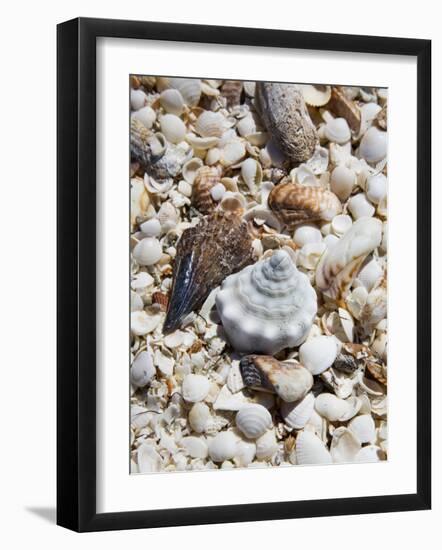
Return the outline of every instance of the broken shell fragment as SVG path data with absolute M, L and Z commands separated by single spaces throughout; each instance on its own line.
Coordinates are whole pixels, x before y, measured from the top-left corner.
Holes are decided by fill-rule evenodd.
M 249 404 L 243 406 L 238 412 L 236 416 L 236 427 L 249 439 L 256 439 L 265 433 L 267 429 L 271 427 L 272 423 L 272 417 L 266 408 L 258 404 Z
M 352 431 L 344 427 L 338 427 L 333 433 L 332 441 L 330 447 L 330 452 L 334 462 L 337 463 L 345 463 L 354 462 L 356 456 L 361 449 L 361 443 L 357 437 L 352 432 Z
M 314 107 L 319 107 L 323 106 L 328 103 L 331 96 L 331 86 L 325 85 L 299 85 L 305 102 L 308 105 Z
M 315 404 L 315 410 L 323 417 L 332 422 L 335 421 L 346 421 L 356 415 L 361 407 L 361 403 L 359 399 L 355 397 L 350 397 L 347 399 L 341 399 L 330 393 L 322 393 L 316 397 Z

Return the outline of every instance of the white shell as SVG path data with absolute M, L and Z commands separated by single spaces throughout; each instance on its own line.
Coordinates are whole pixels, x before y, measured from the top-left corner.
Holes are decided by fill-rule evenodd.
M 236 140 L 231 140 L 225 144 L 221 151 L 221 164 L 226 167 L 230 166 L 237 163 L 242 160 L 246 153 L 246 149 L 242 141 Z
M 325 126 L 324 130 L 325 136 L 329 141 L 339 144 L 343 144 L 347 142 L 351 139 L 351 132 L 347 122 L 344 118 L 335 118 L 328 121 Z
M 208 457 L 208 446 L 206 442 L 203 438 L 194 436 L 189 436 L 183 438 L 180 443 L 185 450 L 188 455 L 193 458 L 199 458 L 203 459 Z
M 376 218 L 364 217 L 357 220 L 347 232 L 341 238 L 337 244 L 332 247 L 327 249 L 319 262 L 316 272 L 316 282 L 317 286 L 323 293 L 332 298 L 336 298 L 346 291 L 351 283 L 357 271 L 358 266 L 360 266 L 367 255 L 380 245 L 382 237 L 382 222 Z
M 306 275 L 298 271 L 287 252 L 279 249 L 268 259 L 260 261 L 225 279 L 216 297 L 216 305 L 225 331 L 232 345 L 237 351 L 258 353 L 273 354 L 286 347 L 299 345 L 307 336 L 317 310 L 317 301 L 316 294 Z
M 214 438 L 210 440 L 208 445 L 210 458 L 215 462 L 222 462 L 226 460 L 229 460 L 235 457 L 237 451 L 238 439 L 231 431 L 222 431 L 217 434 Z
M 192 158 L 184 164 L 182 169 L 182 173 L 184 180 L 190 184 L 193 184 L 196 177 L 198 171 L 203 165 L 203 161 L 199 158 Z
M 139 311 L 143 310 L 144 306 L 144 303 L 141 297 L 136 292 L 132 291 L 131 292 L 131 312 Z
M 315 410 L 323 417 L 332 422 L 335 421 L 346 421 L 356 415 L 361 407 L 361 403 L 359 399 L 355 397 L 351 397 L 347 399 L 341 399 L 330 393 L 322 393 L 316 397 L 315 404 Z
M 300 247 L 302 247 L 306 244 L 313 243 L 318 243 L 322 241 L 322 235 L 319 229 L 315 225 L 311 224 L 303 224 L 296 227 L 293 238 L 294 242 Z
M 256 458 L 259 460 L 268 460 L 272 458 L 278 451 L 278 446 L 274 430 L 269 430 L 256 440 Z
M 373 164 L 377 163 L 385 158 L 387 154 L 387 133 L 373 126 L 367 130 L 362 139 L 359 148 L 359 155 L 369 163 Z
M 348 202 L 348 209 L 352 215 L 355 220 L 356 220 L 362 217 L 370 217 L 374 215 L 375 209 L 371 203 L 367 199 L 365 193 L 358 193 L 350 198 Z
M 201 80 L 197 79 L 181 78 L 157 78 L 157 87 L 159 91 L 169 88 L 178 89 L 187 105 L 192 106 L 196 106 L 199 102 L 201 95 Z
M 194 404 L 189 412 L 188 419 L 190 425 L 193 431 L 199 433 L 203 433 L 206 429 L 209 422 L 211 416 L 209 407 L 205 403 L 201 402 L 198 402 Z
M 179 90 L 173 89 L 168 89 L 163 91 L 160 95 L 160 103 L 164 110 L 169 113 L 179 116 L 183 113 L 185 103 L 184 99 Z
M 342 164 L 335 167 L 332 172 L 330 178 L 330 187 L 331 191 L 337 195 L 344 202 L 350 195 L 356 183 L 357 179 L 356 175 L 353 169 L 351 169 Z
M 226 192 L 226 188 L 225 187 L 222 183 L 218 183 L 213 186 L 210 190 L 210 194 L 214 201 L 219 202 L 224 196 Z
M 153 265 L 158 262 L 162 255 L 162 249 L 158 239 L 152 237 L 148 237 L 143 239 L 137 243 L 133 250 L 133 256 L 139 265 L 146 266 Z
M 234 459 L 235 464 L 239 467 L 246 467 L 252 462 L 255 457 L 256 453 L 256 446 L 255 442 L 242 440 L 238 442 Z
M 202 151 L 209 150 L 214 147 L 218 145 L 220 139 L 216 137 L 200 137 L 188 132 L 186 136 L 186 141 L 197 151 Z
M 315 399 L 313 394 L 310 391 L 301 401 L 289 403 L 285 402 L 281 402 L 280 411 L 285 423 L 291 428 L 296 429 L 303 429 L 311 417 L 314 407 L 314 403 Z
M 156 119 L 156 114 L 154 110 L 149 106 L 145 106 L 131 114 L 131 118 L 137 120 L 143 124 L 146 128 L 151 129 Z
M 182 394 L 184 399 L 188 402 L 197 403 L 195 402 L 203 401 L 209 392 L 210 386 L 209 380 L 205 376 L 201 375 L 193 374 L 189 374 L 184 377 L 182 385 Z
M 147 97 L 145 93 L 141 90 L 139 89 L 131 89 L 130 94 L 130 101 L 132 109 L 136 111 L 137 110 L 141 109 L 143 107 L 147 104 Z
M 160 221 L 156 218 L 152 218 L 140 224 L 140 228 L 143 233 L 148 237 L 156 237 L 160 235 L 161 231 L 161 226 Z
M 331 86 L 327 85 L 298 85 L 301 91 L 306 104 L 315 107 L 319 107 L 325 105 L 330 100 L 331 94 Z
M 171 114 L 165 114 L 160 119 L 160 123 L 161 131 L 168 141 L 175 144 L 183 141 L 186 135 L 186 127 L 184 123 L 178 116 Z
M 238 412 L 236 416 L 236 426 L 244 435 L 246 437 L 250 439 L 256 439 L 263 435 L 268 428 L 272 425 L 272 418 L 268 410 L 261 405 L 255 404 L 248 405 L 244 405 Z
M 334 462 L 337 463 L 345 463 L 354 462 L 356 456 L 361 449 L 361 444 L 357 437 L 348 429 L 344 427 L 340 427 L 334 430 L 332 441 L 330 447 L 330 452 Z
M 302 365 L 304 366 L 314 375 L 320 374 L 330 367 L 334 362 L 340 349 L 340 342 L 334 337 L 321 335 L 308 340 L 299 348 L 299 359 Z
M 137 387 L 143 387 L 150 383 L 154 376 L 156 372 L 152 359 L 151 355 L 149 351 L 141 351 L 135 358 L 132 364 L 130 371 L 130 379 L 132 384 Z
M 242 162 L 241 167 L 241 176 L 248 188 L 252 192 L 256 192 L 257 187 L 261 184 L 263 175 L 261 165 L 254 158 L 249 158 Z
M 226 128 L 226 123 L 225 118 L 222 114 L 218 112 L 208 111 L 204 111 L 198 118 L 195 124 L 195 131 L 202 137 L 215 137 L 220 138 L 223 134 Z
M 213 405 L 214 410 L 233 411 L 237 411 L 241 409 L 241 407 L 247 404 L 247 399 L 241 391 L 234 394 L 230 391 L 226 384 L 221 390 L 218 395 Z
M 162 230 L 165 234 L 170 230 L 175 228 L 179 220 L 179 214 L 177 210 L 170 201 L 166 201 L 168 202 L 163 202 L 158 212 L 158 219 L 161 225 Z
M 349 230 L 352 225 L 352 220 L 350 216 L 343 214 L 341 214 L 334 217 L 331 223 L 331 227 L 333 231 L 337 236 L 341 236 Z
M 383 275 L 383 270 L 381 266 L 376 258 L 372 258 L 371 260 L 362 267 L 359 273 L 353 284 L 355 287 L 360 286 L 364 286 L 369 293 L 380 281 Z
M 361 463 L 377 462 L 381 460 L 381 456 L 382 451 L 380 447 L 373 445 L 369 445 L 362 448 L 355 457 L 353 461 Z
M 140 311 L 133 311 L 131 314 L 131 330 L 134 335 L 142 336 L 151 332 L 159 325 L 162 316 L 159 313 L 155 315 L 146 313 L 146 311 L 142 310 Z
M 231 367 L 228 374 L 227 379 L 227 385 L 229 389 L 232 393 L 236 393 L 241 390 L 245 387 L 244 383 L 239 366 L 239 362 L 236 361 Z
M 162 468 L 162 464 L 161 457 L 152 445 L 147 444 L 143 444 L 138 447 L 137 452 L 137 461 L 139 473 L 159 472 Z
M 373 443 L 376 438 L 376 431 L 374 421 L 370 414 L 365 414 L 357 416 L 350 421 L 348 425 L 349 430 L 356 436 L 361 443 Z
M 256 132 L 257 129 L 255 120 L 252 114 L 251 113 L 239 120 L 236 126 L 238 132 L 241 136 L 245 137 Z
M 320 438 L 310 431 L 305 431 L 300 432 L 296 440 L 296 460 L 298 465 L 311 464 L 332 464 L 332 458 L 328 450 Z
M 134 275 L 131 281 L 131 288 L 134 290 L 142 290 L 146 288 L 154 283 L 154 279 L 148 272 L 141 271 Z
M 377 205 L 386 197 L 387 193 L 387 178 L 383 173 L 379 173 L 368 177 L 365 186 L 367 198 L 372 202 Z
M 326 244 L 322 242 L 314 242 L 305 244 L 298 253 L 297 260 L 297 265 L 302 267 L 308 270 L 314 270 L 320 258 L 324 252 L 326 248 Z

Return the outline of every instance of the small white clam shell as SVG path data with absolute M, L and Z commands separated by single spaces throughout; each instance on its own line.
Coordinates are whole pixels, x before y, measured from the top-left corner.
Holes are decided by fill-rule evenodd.
M 308 105 L 315 107 L 320 107 L 325 105 L 330 100 L 331 94 L 331 86 L 327 85 L 299 85 L 305 102 Z
M 154 364 L 165 377 L 169 377 L 173 375 L 173 373 L 175 362 L 173 358 L 164 354 L 158 349 L 154 352 Z
M 387 133 L 373 126 L 367 130 L 362 139 L 359 148 L 359 155 L 369 163 L 373 164 L 377 163 L 385 158 L 387 154 Z
M 156 119 L 156 114 L 154 110 L 149 106 L 145 106 L 131 114 L 131 118 L 137 120 L 143 124 L 146 128 L 151 129 Z
M 140 109 L 146 105 L 147 103 L 147 97 L 145 93 L 141 90 L 139 89 L 131 89 L 130 94 L 130 101 L 132 109 L 136 111 Z
M 325 137 L 331 142 L 339 144 L 343 144 L 347 142 L 351 139 L 351 132 L 349 126 L 347 122 L 344 118 L 335 118 L 328 121 L 325 126 L 324 131 Z
M 270 460 L 278 451 L 278 446 L 274 430 L 268 430 L 260 437 L 256 441 L 256 458 L 259 460 Z
M 310 391 L 301 401 L 289 403 L 285 402 L 281 402 L 280 411 L 285 423 L 291 428 L 296 429 L 303 429 L 311 417 L 314 407 L 314 403 L 315 399 L 313 394 Z
M 238 438 L 230 431 L 221 431 L 214 438 L 209 441 L 208 445 L 210 458 L 215 462 L 223 462 L 234 458 L 237 452 Z
M 213 147 L 208 150 L 206 154 L 205 160 L 205 164 L 209 166 L 211 166 L 219 162 L 221 155 L 220 149 L 216 148 L 218 147 Z
M 133 291 L 132 290 L 130 294 L 131 296 L 131 312 L 139 311 L 143 310 L 144 306 L 144 302 L 139 294 Z
M 156 372 L 152 359 L 151 355 L 149 351 L 142 351 L 137 355 L 132 364 L 130 371 L 130 376 L 131 382 L 134 386 L 139 387 L 143 387 L 150 383 L 154 376 Z
M 208 425 L 211 415 L 209 407 L 205 403 L 201 402 L 196 402 L 192 407 L 188 415 L 188 420 L 192 430 L 198 433 L 203 433 L 206 429 Z
M 146 288 L 154 283 L 154 279 L 153 278 L 149 273 L 145 272 L 139 272 L 133 276 L 131 283 L 131 288 L 134 290 L 142 290 Z
M 256 444 L 251 441 L 242 440 L 238 442 L 234 459 L 235 464 L 239 467 L 246 467 L 252 462 L 255 457 L 256 453 Z
M 203 161 L 199 158 L 192 158 L 184 164 L 182 169 L 182 173 L 184 180 L 190 184 L 193 184 L 196 177 L 197 172 L 203 165 Z
M 184 123 L 178 116 L 171 114 L 165 114 L 160 119 L 160 123 L 161 131 L 168 141 L 175 144 L 183 141 L 186 135 L 186 127 Z
M 354 462 L 356 456 L 361 449 L 361 443 L 357 437 L 348 429 L 344 427 L 340 427 L 333 431 L 332 441 L 330 447 L 330 452 L 334 462 L 337 463 L 345 463 Z
M 304 430 L 305 431 L 300 432 L 296 440 L 296 460 L 298 465 L 311 464 L 332 464 L 332 458 L 328 450 L 319 437 L 318 437 L 312 432 Z
M 219 202 L 224 196 L 226 192 L 226 188 L 225 187 L 222 183 L 218 183 L 213 186 L 210 190 L 210 194 L 214 201 Z
M 355 220 L 356 220 L 362 217 L 370 217 L 374 215 L 375 209 L 373 205 L 368 200 L 365 193 L 358 193 L 350 198 L 348 202 L 348 209 L 352 215 Z
M 357 414 L 361 406 L 360 400 L 355 397 L 351 397 L 347 399 L 341 399 L 330 393 L 322 393 L 316 397 L 315 404 L 315 410 L 322 416 L 331 422 L 336 421 L 344 421 L 348 420 Z
M 369 293 L 380 281 L 383 276 L 383 270 L 381 266 L 376 258 L 372 258 L 369 262 L 364 265 L 359 272 L 358 275 L 353 284 L 356 287 L 360 286 L 364 286 Z
M 376 431 L 374 421 L 370 414 L 365 414 L 354 417 L 348 424 L 348 429 L 356 436 L 361 443 L 373 443 L 376 439 Z
M 365 186 L 367 198 L 373 203 L 377 205 L 386 197 L 387 193 L 387 177 L 382 173 L 368 176 Z
M 330 187 L 331 191 L 337 195 L 344 202 L 350 195 L 356 183 L 357 179 L 355 172 L 351 169 L 342 164 L 335 167 L 332 172 L 330 178 Z
M 194 374 L 189 374 L 184 377 L 182 385 L 182 394 L 184 399 L 188 402 L 197 403 L 195 402 L 203 401 L 208 394 L 209 393 L 210 385 L 209 381 L 206 376 Z
M 185 103 L 184 99 L 179 90 L 175 89 L 168 89 L 163 91 L 160 95 L 160 103 L 164 110 L 169 113 L 179 116 L 183 113 Z
M 300 247 L 302 247 L 306 244 L 313 243 L 320 243 L 322 240 L 322 235 L 319 229 L 315 225 L 311 224 L 303 224 L 296 227 L 293 238 L 294 242 Z
M 244 405 L 238 412 L 236 416 L 236 427 L 249 439 L 256 439 L 263 435 L 268 428 L 270 428 L 272 421 L 271 415 L 267 409 L 261 405 L 255 404 L 251 404 L 249 405 Z
M 158 239 L 151 237 L 146 237 L 137 243 L 133 250 L 133 256 L 139 265 L 146 266 L 154 265 L 161 258 L 162 254 L 162 249 Z
M 243 159 L 246 153 L 244 143 L 238 140 L 231 140 L 225 144 L 221 152 L 221 161 L 222 165 L 227 167 L 237 163 Z
M 138 447 L 137 452 L 137 459 L 138 469 L 139 473 L 159 472 L 162 467 L 162 462 L 161 457 L 152 445 L 147 444 L 143 444 Z
M 208 111 L 204 111 L 198 118 L 195 124 L 195 131 L 202 137 L 215 137 L 220 138 L 223 134 L 226 128 L 226 123 L 225 118 L 222 114 L 218 112 Z
M 139 311 L 133 311 L 131 314 L 131 330 L 134 335 L 142 336 L 151 332 L 158 326 L 161 320 L 161 315 L 159 314 L 154 315 L 146 313 L 146 311 L 143 310 Z
M 161 231 L 161 225 L 160 221 L 156 218 L 152 218 L 140 224 L 140 228 L 143 233 L 148 237 L 156 237 L 160 235 Z
M 214 147 L 218 145 L 220 139 L 216 137 L 200 137 L 188 132 L 186 135 L 186 140 L 193 148 L 197 152 L 209 150 Z
M 179 91 L 187 105 L 192 106 L 196 106 L 199 102 L 201 95 L 201 79 L 179 78 L 175 78 L 161 77 L 157 79 L 157 88 L 160 92 L 168 88 L 173 88 Z
M 375 445 L 369 445 L 362 448 L 355 457 L 353 461 L 361 463 L 377 462 L 382 460 L 382 452 L 381 448 Z
M 239 136 L 245 137 L 256 132 L 257 129 L 255 120 L 252 114 L 250 112 L 248 115 L 239 120 L 236 126 Z
M 314 375 L 320 374 L 331 366 L 335 360 L 340 349 L 340 343 L 334 336 L 317 336 L 306 341 L 299 349 L 299 358 L 302 365 L 304 366 Z
M 188 436 L 183 438 L 180 443 L 185 450 L 187 455 L 193 458 L 199 458 L 203 459 L 208 457 L 208 446 L 205 440 L 201 437 L 192 436 Z
M 345 232 L 349 230 L 352 225 L 352 220 L 350 216 L 343 214 L 341 214 L 334 217 L 331 223 L 331 227 L 336 236 L 342 236 Z
M 257 187 L 261 184 L 263 174 L 261 165 L 255 159 L 249 158 L 242 162 L 241 167 L 241 176 L 248 188 L 251 192 L 255 192 Z
M 237 411 L 241 409 L 244 405 L 248 403 L 247 399 L 241 391 L 234 394 L 230 391 L 226 384 L 221 390 L 218 395 L 213 405 L 214 410 L 233 411 Z

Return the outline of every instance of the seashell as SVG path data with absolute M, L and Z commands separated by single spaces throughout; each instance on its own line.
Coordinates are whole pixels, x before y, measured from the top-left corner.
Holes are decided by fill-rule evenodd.
M 246 149 L 243 142 L 239 140 L 235 139 L 230 141 L 225 144 L 221 151 L 221 156 L 220 161 L 223 166 L 228 167 L 237 163 L 241 161 L 244 157 L 246 153 Z
M 130 295 L 131 297 L 131 312 L 144 310 L 143 309 L 144 307 L 144 303 L 141 297 L 135 292 L 131 291 Z
M 346 463 L 353 462 L 356 456 L 361 449 L 361 443 L 357 437 L 352 432 L 352 431 L 344 427 L 340 427 L 334 430 L 330 448 L 330 453 L 335 463 Z
M 287 158 L 294 162 L 303 162 L 307 160 L 313 155 L 318 139 L 315 127 L 310 118 L 299 86 L 290 84 L 258 82 L 256 86 L 256 93 L 255 100 L 263 121 L 275 142 Z
M 382 173 L 377 173 L 379 174 L 372 175 L 367 178 L 365 185 L 366 194 L 368 199 L 373 203 L 377 205 L 386 197 L 387 193 L 387 180 L 386 176 Z
M 256 453 L 256 446 L 255 442 L 242 440 L 238 442 L 234 459 L 235 464 L 239 467 L 246 467 L 254 460 Z
M 264 224 L 274 229 L 279 233 L 282 229 L 282 226 L 279 221 L 273 213 L 268 209 L 259 205 L 251 208 L 246 211 L 243 216 L 243 219 L 247 221 L 251 220 L 260 226 Z
M 162 467 L 162 462 L 161 457 L 152 445 L 144 443 L 138 447 L 137 452 L 137 459 L 138 469 L 139 473 L 159 472 Z
M 181 94 L 184 100 L 188 106 L 193 107 L 199 103 L 201 95 L 201 79 L 177 78 L 159 77 L 161 78 L 157 78 L 157 89 L 160 91 L 170 88 L 177 89 Z
M 349 126 L 347 122 L 344 118 L 333 118 L 331 117 L 326 123 L 323 129 L 324 137 L 329 141 L 341 145 L 347 143 L 351 138 L 351 132 Z
M 249 439 L 256 439 L 263 435 L 272 425 L 272 418 L 268 410 L 260 404 L 246 404 L 238 412 L 235 419 L 236 425 L 242 434 Z
M 201 213 L 206 214 L 210 213 L 216 206 L 216 202 L 210 192 L 212 188 L 220 182 L 220 170 L 216 167 L 203 166 L 197 170 L 192 189 L 192 203 Z
M 217 463 L 232 459 L 235 457 L 237 451 L 238 439 L 231 431 L 221 431 L 212 439 L 208 442 L 209 455 L 212 460 Z
M 167 310 L 168 300 L 168 296 L 165 294 L 161 292 L 154 292 L 152 295 L 152 304 L 154 305 L 158 305 L 160 309 L 160 310 L 165 312 Z
M 326 245 L 322 242 L 318 243 L 308 243 L 303 246 L 299 252 L 297 258 L 297 265 L 302 267 L 308 270 L 314 270 L 320 258 L 326 249 Z
M 347 399 L 341 399 L 330 393 L 322 393 L 316 397 L 315 404 L 315 410 L 323 417 L 330 421 L 330 422 L 339 421 L 343 422 L 348 420 L 357 414 L 361 406 L 361 403 L 359 399 L 355 397 L 350 397 Z
M 278 184 L 270 193 L 268 200 L 269 207 L 282 222 L 292 229 L 300 223 L 324 220 L 330 221 L 343 210 L 340 202 L 336 195 L 329 191 L 320 187 L 306 186 L 290 182 Z
M 357 181 L 357 177 L 354 171 L 342 164 L 335 167 L 331 174 L 330 179 L 330 187 L 331 191 L 337 195 L 344 202 L 350 195 Z
M 382 237 L 382 222 L 374 218 L 364 217 L 358 219 L 334 247 L 327 249 L 321 258 L 316 270 L 316 285 L 325 295 L 338 301 L 347 291 L 367 255 L 380 245 Z
M 201 375 L 193 374 L 189 374 L 184 377 L 182 385 L 182 394 L 185 401 L 193 403 L 203 401 L 209 392 L 210 385 L 209 381 L 206 376 Z
M 331 96 L 331 86 L 327 85 L 299 85 L 303 97 L 306 104 L 313 107 L 319 107 L 323 106 L 328 103 Z
M 328 234 L 324 237 L 323 242 L 326 246 L 326 248 L 330 248 L 339 242 L 339 238 L 335 235 L 331 234 Z
M 161 316 L 159 313 L 155 314 L 149 314 L 143 310 L 138 311 L 133 311 L 131 314 L 131 332 L 135 335 L 142 336 L 151 332 L 158 326 L 161 320 Z
M 250 113 L 238 121 L 236 127 L 238 134 L 243 137 L 256 133 L 257 129 L 256 121 L 252 113 Z
M 307 336 L 317 310 L 316 294 L 306 276 L 298 271 L 286 251 L 278 250 L 268 260 L 262 260 L 225 279 L 216 297 L 216 305 L 225 331 L 230 342 L 237 351 L 273 354 L 286 347 L 299 345 Z
M 186 136 L 186 140 L 195 150 L 200 151 L 210 150 L 212 148 L 217 146 L 219 142 L 219 138 L 215 137 L 199 137 L 189 132 Z
M 354 417 L 348 424 L 348 428 L 356 437 L 360 443 L 373 443 L 376 439 L 376 431 L 374 421 L 370 413 Z
M 222 199 L 226 192 L 226 189 L 222 183 L 218 183 L 211 187 L 210 190 L 210 194 L 212 198 L 215 202 L 219 202 Z
M 373 126 L 372 125 L 362 137 L 359 149 L 359 153 L 361 157 L 371 164 L 375 164 L 384 159 L 387 154 L 387 133 Z
M 143 180 L 139 178 L 132 178 L 131 181 L 130 193 L 131 207 L 131 221 L 132 231 L 137 221 L 138 217 L 144 215 L 150 205 L 150 201 L 149 196 L 145 188 Z
M 185 181 L 189 183 L 189 184 L 193 184 L 199 169 L 203 166 L 203 161 L 198 158 L 193 158 L 186 162 L 183 166 L 182 171 L 182 175 Z
M 249 355 L 241 359 L 240 366 L 243 381 L 245 385 L 255 390 L 268 391 L 275 393 L 284 401 L 289 402 L 300 401 L 309 391 L 313 384 L 313 378 L 309 371 L 299 364 L 295 364 L 283 363 L 270 356 Z
M 304 224 L 297 226 L 294 232 L 293 240 L 299 247 L 303 247 L 305 244 L 314 243 L 320 243 L 322 240 L 322 235 L 319 229 L 315 225 L 311 224 Z
M 223 134 L 226 128 L 226 121 L 224 116 L 219 112 L 207 111 L 203 111 L 198 118 L 195 124 L 195 131 L 202 137 L 215 137 L 220 138 Z
M 241 373 L 239 362 L 235 361 L 232 365 L 229 371 L 227 378 L 227 385 L 229 389 L 232 393 L 236 393 L 242 390 L 245 386 Z
M 276 438 L 275 432 L 276 431 L 272 430 L 267 431 L 260 437 L 255 441 L 256 445 L 256 456 L 257 460 L 271 460 L 278 451 L 278 444 Z
M 131 89 L 130 94 L 130 98 L 131 108 L 135 111 L 136 111 L 142 108 L 146 105 L 148 100 L 146 95 L 142 90 L 138 89 Z
M 216 287 L 229 275 L 239 270 L 252 261 L 252 240 L 247 230 L 247 225 L 236 214 L 222 211 L 218 211 L 213 214 L 202 219 L 197 226 L 186 229 L 178 242 L 173 274 L 173 284 L 166 317 L 163 329 L 164 333 L 170 332 L 178 328 L 185 317 L 191 312 L 199 309 L 206 299 L 212 289 Z
M 254 97 L 256 88 L 256 82 L 254 81 L 244 81 L 243 84 L 244 90 L 246 94 L 250 97 Z
M 285 402 L 281 402 L 280 411 L 284 421 L 290 428 L 298 430 L 304 428 L 310 419 L 314 409 L 314 403 L 315 399 L 313 394 L 310 391 L 305 397 L 298 401 L 289 403 Z
M 148 237 L 157 237 L 160 235 L 161 231 L 161 225 L 160 221 L 156 218 L 152 218 L 140 224 L 140 228 L 143 233 Z
M 213 405 L 214 410 L 231 411 L 238 411 L 243 406 L 248 403 L 247 399 L 241 391 L 234 394 L 230 391 L 226 384 L 221 390 L 218 395 Z
M 137 387 L 143 387 L 149 384 L 154 377 L 156 373 L 156 371 L 149 351 L 142 351 L 137 355 L 132 364 L 130 371 L 130 379 L 132 384 Z
M 370 217 L 374 215 L 375 209 L 371 203 L 367 199 L 365 193 L 359 193 L 352 196 L 348 202 L 348 209 L 352 215 L 354 219 L 358 219 L 362 217 Z
M 221 95 L 226 98 L 226 107 L 230 108 L 234 107 L 240 104 L 240 101 L 243 88 L 243 84 L 241 81 L 233 80 L 225 80 L 221 87 Z
M 190 426 L 192 430 L 198 433 L 203 433 L 206 429 L 208 425 L 211 416 L 209 407 L 205 403 L 201 402 L 198 402 L 194 404 L 189 412 L 188 419 Z
M 185 105 L 184 99 L 179 90 L 175 89 L 165 89 L 160 95 L 160 103 L 163 108 L 166 112 L 174 115 L 179 116 L 183 113 Z
M 331 223 L 331 227 L 333 231 L 336 235 L 340 237 L 348 231 L 351 227 L 353 222 L 350 216 L 341 214 L 343 215 L 338 215 L 334 217 Z
M 363 266 L 359 272 L 353 284 L 356 287 L 360 286 L 364 286 L 369 293 L 381 280 L 384 274 L 383 270 L 381 266 L 376 258 L 373 258 Z
M 314 375 L 320 374 L 330 367 L 334 362 L 340 349 L 340 342 L 333 336 L 326 336 L 322 335 L 308 339 L 299 349 L 299 358 L 302 365 L 303 365 Z
M 300 432 L 296 439 L 296 446 L 295 451 L 297 464 L 301 465 L 308 464 L 332 464 L 332 458 L 328 450 L 320 438 L 310 431 L 305 431 Z
M 225 212 L 229 212 L 237 215 L 241 217 L 243 213 L 246 206 L 246 202 L 244 196 L 239 193 L 226 192 L 220 202 L 218 208 Z
M 146 128 L 151 129 L 156 119 L 156 114 L 154 110 L 149 106 L 145 106 L 131 114 L 131 119 L 135 119 L 143 124 Z
M 384 105 L 384 106 L 379 112 L 376 117 L 375 121 L 379 128 L 383 130 L 387 130 L 388 122 L 388 112 L 387 105 Z
M 261 184 L 263 175 L 261 165 L 255 159 L 249 158 L 242 162 L 241 167 L 241 176 L 244 182 L 247 186 L 250 192 L 254 193 L 257 189 L 257 187 Z
M 327 109 L 336 117 L 341 117 L 345 119 L 353 132 L 358 133 L 361 127 L 361 111 L 354 101 L 347 97 L 342 87 L 337 86 L 333 86 L 330 99 L 327 105 Z
M 154 283 L 154 279 L 153 278 L 149 273 L 145 272 L 140 272 L 133 276 L 133 277 L 131 281 L 131 288 L 134 290 L 143 290 Z
M 326 332 L 329 332 L 343 342 L 353 342 L 354 334 L 354 322 L 352 317 L 346 309 L 338 308 L 338 311 L 333 311 L 329 316 L 326 323 Z M 340 355 L 339 353 L 337 360 L 336 358 L 335 365 Z
M 354 462 L 363 463 L 377 462 L 385 459 L 384 454 L 381 449 L 381 448 L 375 445 L 369 445 L 362 448 L 357 454 L 354 458 Z
M 160 123 L 161 131 L 168 141 L 172 143 L 176 144 L 184 140 L 186 133 L 186 127 L 183 121 L 177 116 L 173 114 L 165 114 L 160 119 Z
M 140 266 L 148 266 L 153 265 L 158 262 L 161 257 L 162 253 L 162 249 L 158 239 L 151 237 L 147 237 L 138 242 L 135 246 L 132 253 L 134 258 Z
M 193 458 L 199 458 L 203 459 L 208 457 L 208 446 L 206 442 L 203 438 L 194 436 L 190 436 L 182 438 L 180 444 L 185 450 L 187 455 Z
M 325 148 L 318 145 L 315 150 L 313 156 L 307 161 L 306 165 L 311 171 L 315 175 L 320 175 L 327 171 L 329 160 L 329 151 Z

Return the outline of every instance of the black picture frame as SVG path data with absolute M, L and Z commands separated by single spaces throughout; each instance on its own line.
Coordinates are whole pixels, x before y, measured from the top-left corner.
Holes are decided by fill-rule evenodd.
M 57 386 L 57 524 L 79 532 L 279 519 L 419 510 L 429 509 L 431 505 L 431 372 L 431 234 L 431 40 L 348 35 L 166 23 L 79 18 L 58 25 L 57 100 L 58 255 L 57 274 L 58 355 Z M 417 291 L 417 493 L 370 497 L 235 505 L 109 513 L 96 513 L 96 251 L 96 74 L 96 41 L 97 37 L 110 37 L 317 50 L 414 56 L 417 60 Z

